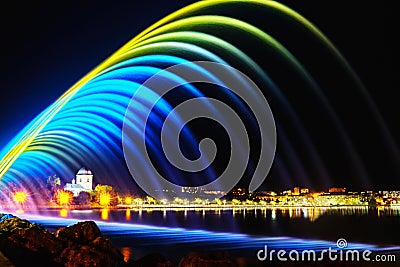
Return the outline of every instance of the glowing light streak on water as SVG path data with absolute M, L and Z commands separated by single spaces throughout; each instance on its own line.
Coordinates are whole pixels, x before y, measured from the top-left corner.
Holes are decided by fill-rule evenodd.
M 321 251 L 330 247 L 333 249 L 337 248 L 336 244 L 336 240 L 331 241 L 297 238 L 283 236 L 279 237 L 262 237 L 236 233 L 216 232 L 201 230 L 193 230 L 182 228 L 172 228 L 143 225 L 96 221 L 103 234 L 109 237 L 121 240 L 131 240 L 136 242 L 140 241 L 141 246 L 166 245 L 189 245 L 194 248 L 199 247 L 208 247 L 211 245 L 215 248 L 227 250 L 245 249 L 257 251 L 267 245 L 271 249 L 279 249 L 290 250 L 295 249 L 300 251 L 310 249 L 317 251 Z M 61 227 L 76 224 L 78 220 L 63 218 L 57 218 L 24 214 L 19 214 L 18 216 L 48 227 Z M 394 251 L 400 249 L 398 246 L 388 247 L 381 247 L 374 245 L 349 242 L 347 249 L 352 249 L 378 251 Z

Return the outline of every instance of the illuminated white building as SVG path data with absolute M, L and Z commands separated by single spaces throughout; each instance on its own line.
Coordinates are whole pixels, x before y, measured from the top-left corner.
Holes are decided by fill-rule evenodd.
M 72 179 L 71 183 L 67 183 L 64 188 L 64 190 L 73 192 L 74 196 L 78 196 L 80 192 L 88 192 L 93 190 L 93 176 L 92 171 L 84 167 L 82 167 L 78 172 L 76 175 L 76 179 Z

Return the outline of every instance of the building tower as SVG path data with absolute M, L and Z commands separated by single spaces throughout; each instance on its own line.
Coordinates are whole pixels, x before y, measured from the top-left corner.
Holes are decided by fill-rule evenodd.
M 85 190 L 89 190 L 87 191 L 93 190 L 93 176 L 92 171 L 84 167 L 82 167 L 78 172 L 76 175 L 76 183 L 77 185 L 81 185 Z

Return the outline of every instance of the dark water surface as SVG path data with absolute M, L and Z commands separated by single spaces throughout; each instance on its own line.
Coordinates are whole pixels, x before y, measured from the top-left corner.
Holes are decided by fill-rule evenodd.
M 348 243 L 348 248 L 377 250 L 389 248 L 399 250 L 400 242 L 400 208 L 336 207 L 331 208 L 279 208 L 221 209 L 217 210 L 199 209 L 163 209 L 159 210 L 141 209 L 49 210 L 40 211 L 40 216 L 36 216 L 27 211 L 17 215 L 37 222 L 44 225 L 50 229 L 71 224 L 77 221 L 86 220 L 95 220 L 104 234 L 111 239 L 114 245 L 120 248 L 126 257 L 136 259 L 152 252 L 161 252 L 176 261 L 190 251 L 213 250 L 227 250 L 235 255 L 244 256 L 255 256 L 258 250 L 267 245 L 271 248 L 288 250 L 295 249 L 310 249 L 321 250 L 336 246 L 336 241 L 340 238 L 346 239 Z

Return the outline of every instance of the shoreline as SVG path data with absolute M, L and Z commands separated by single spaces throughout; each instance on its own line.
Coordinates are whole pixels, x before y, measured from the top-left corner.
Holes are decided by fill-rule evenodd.
M 353 208 L 363 208 L 374 209 L 378 208 L 393 209 L 400 209 L 400 205 L 392 205 L 388 206 L 384 205 L 378 205 L 374 206 L 366 205 L 327 205 L 315 206 L 293 205 L 246 205 L 211 205 L 213 204 L 205 205 L 180 205 L 176 204 L 160 205 L 149 204 L 149 205 L 144 204 L 142 205 L 122 205 L 104 207 L 98 206 L 84 206 L 80 205 L 58 206 L 44 206 L 30 207 L 7 207 L 2 209 L 5 211 L 18 211 L 22 212 L 27 211 L 52 210 L 59 210 L 63 209 L 70 210 L 104 210 L 102 209 L 117 210 L 119 209 L 124 210 L 128 209 L 135 210 L 229 210 L 252 209 L 288 209 L 297 208 L 314 209 L 312 208 L 321 209 Z
M 115 259 L 119 262 L 120 266 L 137 266 L 160 266 L 158 265 L 149 264 L 152 259 L 158 258 L 159 263 L 169 263 L 173 265 L 160 265 L 163 266 L 191 266 L 190 261 L 201 258 L 201 261 L 210 260 L 214 265 L 209 266 L 220 266 L 214 264 L 223 261 L 229 265 L 222 265 L 225 266 L 237 266 L 240 261 L 245 267 L 256 266 L 291 266 L 293 265 L 277 262 L 260 262 L 255 258 L 253 254 L 249 256 L 245 253 L 239 255 L 234 252 L 235 248 L 227 248 L 223 249 L 219 248 L 213 248 L 213 250 L 204 250 L 197 251 L 195 247 L 188 249 L 188 251 L 182 251 L 182 250 L 174 252 L 171 250 L 166 251 L 161 248 L 167 244 L 158 244 L 155 249 L 151 248 L 148 252 L 149 244 L 137 244 L 137 246 L 132 246 L 129 252 L 129 259 L 124 257 L 126 256 L 123 252 L 128 252 L 123 248 L 127 246 L 120 247 L 121 244 L 128 241 L 119 240 L 119 243 L 115 238 L 115 236 L 109 234 L 107 229 L 102 229 L 100 225 L 96 226 L 97 222 L 93 221 L 86 221 L 84 222 L 79 222 L 72 225 L 56 227 L 59 229 L 53 233 L 47 230 L 47 233 L 43 232 L 40 227 L 34 231 L 28 230 L 32 227 L 27 227 L 26 234 L 19 237 L 10 239 L 10 241 L 15 240 L 20 240 L 18 248 L 24 250 L 25 239 L 31 237 L 30 244 L 34 244 L 33 249 L 40 248 L 44 245 L 41 240 L 43 236 L 47 236 L 47 239 L 53 242 L 57 243 L 64 242 L 62 247 L 59 250 L 63 256 L 59 259 L 58 253 L 51 252 L 52 246 L 46 246 L 50 254 L 54 257 L 56 262 L 62 264 L 68 261 L 74 261 L 74 263 L 78 263 L 72 255 L 80 255 L 79 262 L 87 261 L 86 254 L 78 254 L 83 251 L 80 249 L 76 249 L 76 245 L 67 245 L 68 242 L 77 242 L 78 247 L 87 246 L 91 248 L 90 252 L 99 254 L 94 259 L 101 254 L 104 257 L 103 249 L 98 250 L 97 245 L 106 242 L 107 246 L 103 247 L 108 251 L 107 254 L 114 255 L 118 255 Z M 136 232 L 130 239 L 134 237 L 138 240 L 145 240 L 150 236 L 156 234 L 163 237 L 165 233 L 158 230 L 148 228 L 147 233 L 148 237 L 144 236 L 136 236 Z M 396 260 L 400 252 L 399 250 L 381 250 L 379 249 L 375 252 L 383 254 L 396 254 Z M 254 251 L 266 244 L 272 244 L 277 240 L 270 239 L 272 240 L 262 240 L 255 246 Z M 187 231 L 180 229 L 180 233 L 186 237 L 194 233 L 198 236 L 198 231 Z M 321 245 L 321 242 L 331 242 L 329 241 L 318 240 L 318 243 L 312 244 L 317 251 L 319 246 L 328 247 L 329 243 Z M 178 244 L 173 245 L 180 248 L 187 248 L 185 241 Z M 81 236 L 86 236 L 87 241 L 83 240 L 83 242 L 75 239 L 75 238 Z M 45 257 L 39 256 L 35 259 L 40 262 L 46 259 Z M 358 266 L 358 262 L 355 262 L 350 265 L 346 261 L 346 266 Z M 317 266 L 325 266 L 326 263 L 333 263 L 331 262 L 320 262 Z M 123 229 L 114 229 L 114 225 L 110 225 L 114 231 L 123 231 Z M 241 240 L 237 240 L 232 242 L 243 242 L 242 237 L 238 236 Z M 13 260 L 18 259 L 17 254 L 19 255 L 19 253 L 15 253 Z M 340 262 L 336 262 L 336 264 L 331 266 L 342 266 Z M 188 261 L 187 265 L 180 265 L 181 262 Z M 114 249 L 109 249 L 113 247 L 120 251 L 116 254 Z M 372 250 L 379 248 L 379 246 L 373 245 Z M 5 256 L 14 255 L 8 249 L 8 254 Z M 14 232 L 18 237 L 22 232 Z M 373 265 L 368 266 L 383 266 L 376 263 Z M 99 237 L 102 242 L 96 241 Z M 249 242 L 255 242 L 252 238 Z M 136 255 L 141 252 L 144 255 Z M 217 262 L 213 262 L 217 256 Z M 71 256 L 66 256 L 67 252 L 72 252 L 67 255 Z M 106 266 L 116 266 L 114 265 L 103 265 Z M 27 254 L 33 256 L 37 254 Z M 96 235 L 92 236 L 93 231 Z M 29 266 L 27 265 L 17 265 L 20 266 Z M 39 265 L 42 266 L 51 266 L 49 265 Z M 84 265 L 88 267 L 93 265 Z M 13 219 L 17 221 L 21 219 Z M 301 241 L 305 239 L 297 239 Z M 355 242 L 354 246 L 358 246 Z M 163 256 L 167 254 L 167 258 Z M 86 224 L 86 227 L 81 227 Z M 213 238 L 208 236 L 208 238 L 214 239 Z M 105 240 L 108 239 L 111 243 Z M 125 260 L 122 261 L 122 256 Z M 279 248 L 281 245 L 277 244 Z M 45 226 L 39 223 L 39 225 Z M 39 231 L 36 235 L 36 231 Z M 67 243 L 63 241 L 67 240 Z M 148 264 L 144 264 L 145 261 Z M 292 249 L 288 247 L 287 249 Z M 135 254 L 131 252 L 136 252 Z M 9 247 L 13 248 L 14 246 Z

